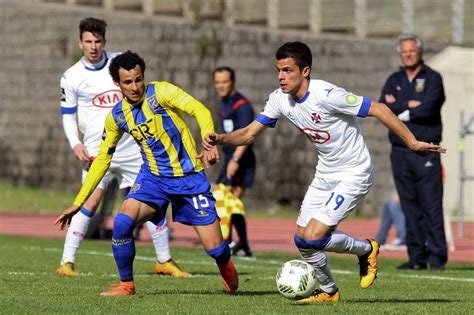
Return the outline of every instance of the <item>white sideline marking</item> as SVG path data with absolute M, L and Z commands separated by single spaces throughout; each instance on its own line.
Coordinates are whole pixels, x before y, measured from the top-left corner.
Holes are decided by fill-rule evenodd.
M 411 275 L 407 274 L 403 274 L 379 273 L 379 275 L 388 276 L 393 276 L 407 278 L 426 279 L 433 280 L 467 282 L 474 282 L 474 278 L 460 278 L 440 276 L 421 275 L 415 274 Z M 27 250 L 58 252 L 62 252 L 61 248 L 42 247 L 32 246 L 21 246 L 22 249 Z M 89 255 L 113 257 L 113 253 L 107 253 L 96 251 L 81 250 L 80 253 Z M 50 275 L 50 273 L 17 272 L 6 272 L 7 275 Z M 186 260 L 186 264 L 203 265 L 214 265 L 214 261 L 200 261 Z M 232 257 L 235 262 L 240 260 L 244 261 L 248 264 L 256 262 L 258 264 L 262 262 L 255 258 L 251 260 L 247 258 Z M 141 256 L 138 255 L 134 257 L 137 260 L 148 261 L 152 262 L 156 261 L 155 257 Z M 359 274 L 356 272 L 345 270 L 332 269 L 331 272 L 339 274 Z M 116 274 L 96 274 L 88 272 L 90 273 L 81 273 L 81 275 L 88 276 L 105 276 L 116 277 Z M 266 260 L 264 263 L 278 266 L 282 264 L 282 261 Z M 239 265 L 238 268 L 250 268 L 254 266 Z M 192 275 L 192 277 L 207 277 L 204 275 Z M 7 245 L 2 245 L 0 248 L 7 248 L 12 247 Z M 145 277 L 151 275 L 135 275 L 138 277 Z

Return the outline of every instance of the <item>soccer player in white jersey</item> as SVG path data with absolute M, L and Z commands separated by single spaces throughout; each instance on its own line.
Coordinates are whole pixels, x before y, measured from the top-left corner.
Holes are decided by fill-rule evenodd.
M 294 239 L 304 261 L 314 266 L 321 287 L 309 297 L 299 301 L 303 303 L 336 302 L 342 298 L 328 266 L 326 252 L 346 253 L 358 256 L 360 268 L 360 286 L 368 289 L 374 282 L 378 271 L 377 259 L 379 244 L 374 240 L 359 240 L 337 229 L 337 225 L 349 215 L 369 190 L 372 184 L 372 164 L 369 152 L 365 143 L 356 117 L 374 116 L 399 136 L 411 150 L 423 154 L 430 152 L 446 152 L 441 146 L 418 141 L 406 127 L 391 111 L 385 104 L 374 102 L 367 98 L 355 95 L 326 81 L 310 79 L 312 60 L 311 50 L 306 44 L 299 42 L 287 42 L 276 51 L 276 63 L 280 88 L 271 93 L 262 113 L 248 126 L 228 134 L 208 134 L 203 141 L 204 148 L 209 149 L 217 144 L 224 144 L 236 146 L 250 144 L 269 127 L 274 127 L 279 117 L 284 116 L 314 144 L 318 157 L 315 177 L 309 187 L 302 203 L 297 222 L 297 229 Z
M 106 21 L 94 18 L 86 18 L 81 21 L 79 26 L 80 36 L 79 46 L 83 53 L 83 57 L 63 74 L 60 82 L 61 94 L 61 107 L 64 131 L 75 156 L 78 160 L 83 161 L 85 166 L 82 175 L 82 181 L 86 178 L 88 165 L 98 153 L 106 117 L 114 105 L 122 99 L 122 93 L 115 85 L 108 71 L 110 60 L 119 53 L 109 53 L 104 50 L 106 42 L 105 36 L 106 30 Z M 57 275 L 76 276 L 80 273 L 74 268 L 75 258 L 81 242 L 87 231 L 90 222 L 103 195 L 105 185 L 113 174 L 118 178 L 121 188 L 130 188 L 133 184 L 142 164 L 142 160 L 138 147 L 132 137 L 126 135 L 120 140 L 113 158 L 111 167 L 97 188 L 78 213 L 72 218 L 66 237 L 60 266 L 56 270 Z M 157 258 L 154 268 L 156 273 L 180 277 L 185 277 L 190 275 L 178 267 L 170 254 L 168 229 L 165 220 L 162 225 L 158 226 L 150 222 L 146 223 L 154 244 Z M 83 135 L 83 141 L 79 140 L 79 130 Z

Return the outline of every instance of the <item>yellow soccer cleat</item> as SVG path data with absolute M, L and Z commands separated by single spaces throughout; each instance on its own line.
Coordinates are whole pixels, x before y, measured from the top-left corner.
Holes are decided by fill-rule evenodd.
M 122 282 L 115 284 L 113 284 L 110 290 L 103 292 L 99 295 L 103 297 L 114 296 L 127 296 L 134 295 L 135 293 L 135 289 L 134 282 L 132 281 L 124 282 L 120 281 Z
M 377 257 L 379 253 L 380 246 L 376 240 L 372 239 L 367 241 L 371 242 L 370 243 L 372 248 L 370 252 L 367 254 L 359 257 L 360 273 L 360 284 L 361 288 L 365 289 L 371 286 L 374 282 L 377 277 L 378 267 Z
M 168 275 L 174 277 L 187 277 L 191 276 L 191 274 L 181 269 L 172 258 L 170 260 L 164 263 L 156 262 L 154 266 L 154 269 L 157 274 L 166 275 Z
M 56 268 L 55 272 L 57 275 L 66 276 L 79 276 L 80 272 L 76 271 L 73 263 L 68 262 L 66 263 L 65 263 Z
M 340 301 L 341 297 L 339 289 L 335 290 L 337 291 L 333 293 L 328 293 L 318 289 L 311 296 L 297 301 L 297 303 L 303 304 L 312 303 L 336 302 Z

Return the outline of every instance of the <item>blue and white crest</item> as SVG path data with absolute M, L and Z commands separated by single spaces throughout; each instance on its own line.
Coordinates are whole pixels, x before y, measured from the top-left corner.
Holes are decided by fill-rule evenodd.
M 157 100 L 155 96 L 149 96 L 151 97 L 147 97 L 147 101 L 151 109 L 155 112 L 159 109 L 160 105 Z

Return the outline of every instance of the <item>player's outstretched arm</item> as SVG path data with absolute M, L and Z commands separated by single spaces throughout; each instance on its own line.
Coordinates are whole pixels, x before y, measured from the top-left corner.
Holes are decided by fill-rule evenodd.
M 404 141 L 408 148 L 415 152 L 422 154 L 427 154 L 433 152 L 445 153 L 446 149 L 442 146 L 424 142 L 417 140 L 411 132 L 401 120 L 396 116 L 393 113 L 385 104 L 376 102 L 372 102 L 368 114 L 375 117 L 396 134 Z
M 60 224 L 60 230 L 64 230 L 64 228 L 70 224 L 72 218 L 80 209 L 80 207 L 74 205 L 69 207 L 60 214 L 56 219 L 54 223 L 56 225 Z
M 218 144 L 223 144 L 235 146 L 248 145 L 254 142 L 257 137 L 265 131 L 267 127 L 255 120 L 245 127 L 228 134 L 224 134 L 210 133 L 206 135 L 203 139 L 202 145 L 206 150 L 210 150 L 214 146 Z

